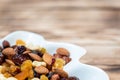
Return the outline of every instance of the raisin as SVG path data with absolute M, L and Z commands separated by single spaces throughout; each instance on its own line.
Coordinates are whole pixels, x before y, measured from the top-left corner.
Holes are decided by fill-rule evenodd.
M 5 58 L 5 57 L 0 51 L 0 65 L 4 62 Z
M 59 80 L 69 80 L 66 78 L 62 78 Z
M 25 50 L 26 52 L 26 47 L 24 46 L 18 46 L 17 49 L 18 54 L 22 54 Z
M 34 72 L 34 77 L 36 77 L 40 78 L 40 74 L 35 71 Z
M 4 40 L 2 43 L 4 49 L 5 48 L 10 47 L 10 43 L 8 41 Z
M 81 80 L 79 78 L 75 77 L 69 77 L 68 80 Z
M 48 79 L 51 80 L 49 79 L 53 76 L 51 75 L 54 75 L 54 72 L 49 72 L 47 75 Z
M 23 61 L 28 60 L 30 59 L 28 55 L 26 54 L 17 54 L 12 57 L 12 61 L 17 65 L 21 65 Z

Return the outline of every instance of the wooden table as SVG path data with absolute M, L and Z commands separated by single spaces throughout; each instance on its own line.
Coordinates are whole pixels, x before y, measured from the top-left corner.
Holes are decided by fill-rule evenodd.
M 87 50 L 87 54 L 79 60 L 81 61 L 81 62 L 99 67 L 100 68 L 101 68 L 107 72 L 111 80 L 120 80 L 120 1 L 118 0 L 33 0 L 25 0 L 27 1 L 21 0 L 0 0 L 0 38 L 1 38 L 14 31 L 19 30 L 25 30 L 35 32 L 44 36 L 47 40 L 59 42 L 66 42 L 75 44 L 79 45 L 83 47 Z

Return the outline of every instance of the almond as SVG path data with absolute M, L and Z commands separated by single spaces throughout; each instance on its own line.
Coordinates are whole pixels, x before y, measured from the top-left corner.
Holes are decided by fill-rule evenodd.
M 43 66 L 38 66 L 37 68 L 36 66 L 34 70 L 38 73 L 41 74 L 46 74 L 50 71 L 45 67 Z
M 43 58 L 44 61 L 49 65 L 53 64 L 52 63 L 52 56 L 50 54 L 46 53 L 44 53 Z
M 59 48 L 55 51 L 59 54 L 65 56 L 69 56 L 70 54 L 68 50 L 64 48 Z
M 61 77 L 68 78 L 68 76 L 67 72 L 66 72 L 62 69 L 55 69 L 53 70 L 57 75 L 58 73 Z
M 41 61 L 43 59 L 41 57 L 34 53 L 28 53 L 31 58 L 37 61 Z
M 13 48 L 5 48 L 2 52 L 3 54 L 8 56 L 11 55 L 15 55 L 15 52 Z
M 27 54 L 32 52 L 29 50 L 25 51 L 24 50 L 23 54 Z
M 6 62 L 11 65 L 15 65 L 13 61 L 8 59 L 5 59 Z

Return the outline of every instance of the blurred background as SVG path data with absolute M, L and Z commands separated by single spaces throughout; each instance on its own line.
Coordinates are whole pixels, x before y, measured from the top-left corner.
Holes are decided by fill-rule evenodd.
M 0 38 L 1 38 L 14 31 L 19 30 L 25 30 L 35 32 L 44 36 L 47 40 L 51 41 L 62 42 L 67 42 L 79 45 L 87 49 L 87 51 L 88 51 L 86 55 L 80 59 L 80 63 L 81 62 L 99 67 L 106 71 L 110 77 L 111 80 L 120 80 L 120 28 L 120 0 L 0 0 Z

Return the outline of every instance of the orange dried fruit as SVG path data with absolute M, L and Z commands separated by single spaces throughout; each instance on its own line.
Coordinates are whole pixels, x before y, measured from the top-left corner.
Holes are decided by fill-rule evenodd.
M 65 64 L 65 61 L 64 60 L 60 58 L 56 58 L 56 60 L 54 64 L 53 65 L 53 69 L 56 68 L 54 69 L 58 68 L 56 69 L 62 69 Z
M 27 69 L 27 70 L 31 70 L 32 68 L 32 61 L 31 60 L 28 60 L 24 61 L 21 65 L 21 71 L 23 71 Z
M 48 80 L 48 77 L 44 75 L 41 75 L 40 80 Z
M 16 41 L 16 45 L 26 45 L 26 44 L 23 40 L 19 39 L 17 40 Z
M 17 78 L 19 80 L 25 80 L 29 75 L 29 71 L 27 70 L 25 70 L 21 72 L 16 75 L 15 78 Z

